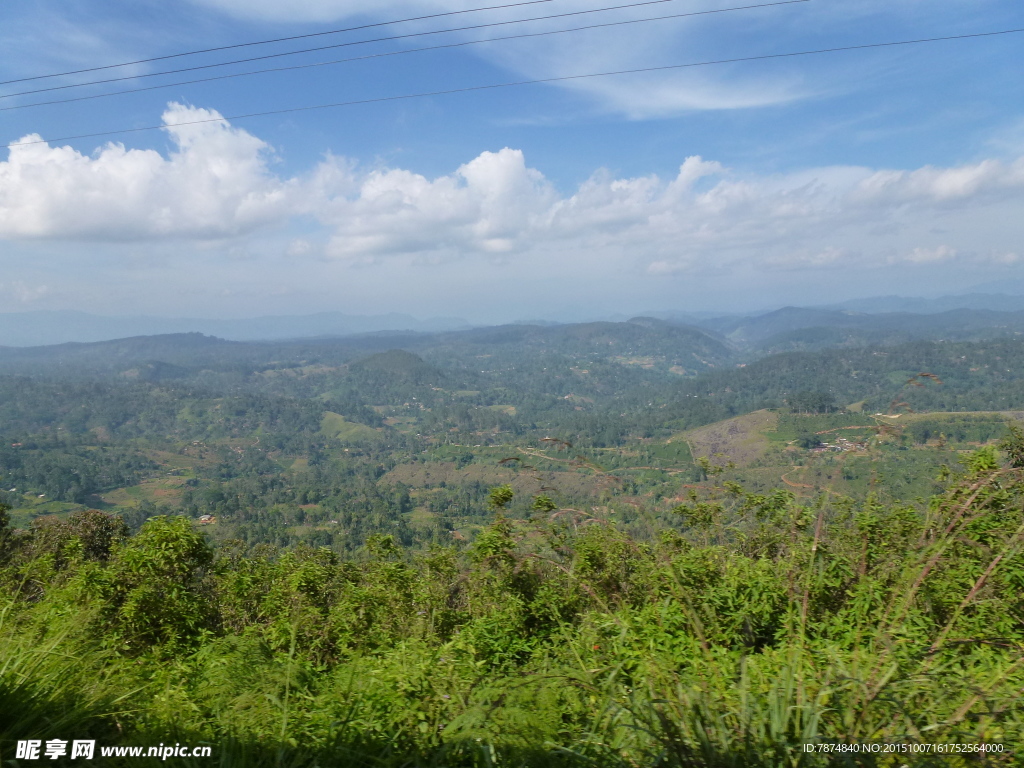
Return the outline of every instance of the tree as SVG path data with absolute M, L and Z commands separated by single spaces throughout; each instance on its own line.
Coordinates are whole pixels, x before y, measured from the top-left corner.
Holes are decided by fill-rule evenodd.
M 64 548 L 75 539 L 79 542 L 80 552 L 85 559 L 103 561 L 108 559 L 115 545 L 125 539 L 129 529 L 121 517 L 91 509 L 73 513 L 66 521 L 52 516 L 38 518 L 32 522 L 32 550 L 36 553 L 51 553 L 56 556 L 58 564 L 62 562 Z
M 1008 428 L 1008 434 L 1000 444 L 1000 449 L 1007 454 L 1008 462 L 1013 468 L 1024 468 L 1024 431 L 1016 425 L 1011 424 Z
M 510 504 L 514 497 L 514 491 L 510 485 L 505 484 L 491 489 L 489 495 L 488 504 L 496 510 L 503 510 Z
M 827 413 L 836 409 L 835 404 L 835 397 L 831 392 L 813 391 L 801 391 L 789 397 L 787 401 L 792 410 L 803 413 Z
M 213 625 L 214 614 L 206 580 L 213 557 L 211 548 L 186 517 L 158 516 L 147 521 L 136 536 L 114 552 L 107 574 L 106 596 L 109 616 L 124 646 L 131 648 L 147 645 L 189 645 Z
M 557 506 L 551 498 L 545 495 L 538 495 L 534 500 L 531 508 L 536 511 L 544 513 L 553 511 L 557 509 Z

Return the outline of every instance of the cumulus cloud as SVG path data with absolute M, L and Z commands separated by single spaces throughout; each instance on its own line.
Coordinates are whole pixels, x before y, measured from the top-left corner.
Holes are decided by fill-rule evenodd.
M 0 237 L 117 240 L 137 240 L 161 237 L 220 238 L 240 235 L 289 215 L 288 185 L 267 170 L 268 147 L 263 141 L 224 122 L 187 123 L 220 118 L 218 112 L 171 103 L 163 115 L 164 126 L 175 147 L 166 158 L 155 150 L 126 149 L 122 144 L 109 143 L 88 157 L 69 147 L 51 147 L 30 134 L 11 147 L 8 161 L 0 163 Z
M 408 255 L 444 259 L 502 254 L 560 254 L 559 259 L 585 253 L 587 259 L 631 263 L 653 275 L 751 265 L 766 269 L 822 269 L 899 264 L 927 266 L 957 260 L 963 254 L 981 253 L 980 245 L 1000 253 L 1014 253 L 1015 229 L 1001 212 L 1024 203 L 1024 178 L 1019 165 L 989 160 L 954 168 L 895 171 L 860 168 L 820 168 L 771 177 L 741 176 L 715 162 L 696 157 L 685 159 L 675 177 L 616 178 L 604 171 L 597 172 L 569 195 L 560 195 L 539 171 L 530 168 L 521 152 L 509 149 L 484 153 L 449 176 L 431 179 L 403 170 L 374 171 L 357 182 L 347 175 L 347 193 L 322 201 L 318 219 L 333 232 L 326 256 L 363 262 Z M 936 230 L 950 232 L 959 242 L 933 244 Z
M 0 238 L 100 241 L 228 240 L 228 251 L 249 258 L 253 251 L 251 233 L 258 230 L 279 235 L 281 253 L 293 261 L 323 260 L 370 266 L 396 259 L 428 265 L 470 260 L 480 263 L 506 263 L 535 258 L 535 265 L 616 269 L 661 276 L 699 271 L 835 269 L 900 265 L 924 269 L 956 261 L 1007 267 L 1018 261 L 1020 208 L 1024 202 L 1024 161 L 985 160 L 956 167 L 900 170 L 826 166 L 770 176 L 747 175 L 700 157 L 687 157 L 673 176 L 620 178 L 601 169 L 568 193 L 559 190 L 515 148 L 484 152 L 450 173 L 433 179 L 402 167 L 364 170 L 349 160 L 329 155 L 304 174 L 286 179 L 272 172 L 270 149 L 262 140 L 223 121 L 188 125 L 217 113 L 172 103 L 163 116 L 173 147 L 167 155 L 110 144 L 87 156 L 67 147 L 19 143 L 0 166 Z
M 528 238 L 544 226 L 539 220 L 547 216 L 557 200 L 557 193 L 538 171 L 527 168 L 522 152 L 505 148 L 498 152 L 485 152 L 452 174 L 431 181 L 419 174 L 397 169 L 371 172 L 361 183 L 355 197 L 337 196 L 326 201 L 319 218 L 336 231 L 327 248 L 328 256 L 354 258 L 400 253 L 508 253 L 529 246 Z

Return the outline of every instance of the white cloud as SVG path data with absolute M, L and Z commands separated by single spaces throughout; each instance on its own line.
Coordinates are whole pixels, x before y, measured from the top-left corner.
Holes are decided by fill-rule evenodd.
M 929 166 L 913 171 L 880 171 L 871 175 L 860 184 L 856 193 L 856 198 L 872 203 L 883 202 L 896 203 L 959 201 L 976 195 L 980 192 L 1020 187 L 1024 182 L 1024 157 L 1009 165 L 993 159 L 954 168 L 936 168 Z
M 1000 266 L 1013 266 L 1019 264 L 1022 260 L 1021 255 L 1015 252 L 998 251 L 994 251 L 981 256 L 977 261 L 982 264 L 988 264 Z
M 288 216 L 289 184 L 274 177 L 267 169 L 267 144 L 244 131 L 219 121 L 190 126 L 183 123 L 220 117 L 217 112 L 171 103 L 163 115 L 164 125 L 176 148 L 166 157 L 153 150 L 135 150 L 111 142 L 88 157 L 69 147 L 51 147 L 32 134 L 11 147 L 8 161 L 0 163 L 0 237 L 116 240 L 135 240 L 163 237 L 218 238 L 236 236 Z
M 50 289 L 47 285 L 41 284 L 36 284 L 32 285 L 20 280 L 16 280 L 9 283 L 0 283 L 0 295 L 6 294 L 8 300 L 13 300 L 17 303 L 24 305 L 31 304 L 45 297 L 50 293 Z
M 163 116 L 174 146 L 168 155 L 110 144 L 87 156 L 67 147 L 19 143 L 0 166 L 0 239 L 104 242 L 193 240 L 210 259 L 262 259 L 278 237 L 278 252 L 297 264 L 323 259 L 371 268 L 397 259 L 428 267 L 468 261 L 534 271 L 579 269 L 662 276 L 735 270 L 834 270 L 904 265 L 921 269 L 957 262 L 1002 267 L 1016 264 L 1024 199 L 1024 161 L 985 160 L 956 167 L 907 170 L 825 167 L 769 176 L 747 175 L 699 157 L 687 157 L 671 179 L 651 175 L 623 179 L 600 170 L 568 194 L 561 192 L 515 148 L 483 153 L 450 173 L 433 179 L 400 167 L 364 171 L 350 161 L 329 155 L 299 178 L 282 178 L 269 167 L 269 148 L 260 138 L 222 122 L 186 125 L 190 121 L 217 116 L 215 112 L 172 104 Z M 227 241 L 226 247 L 210 248 L 210 240 Z
M 296 238 L 289 244 L 286 252 L 288 256 L 298 259 L 305 257 L 314 252 L 315 246 L 309 240 L 302 238 Z
M 849 265 L 859 258 L 860 254 L 847 249 L 830 246 L 815 250 L 801 249 L 766 258 L 765 267 L 776 269 L 824 268 Z
M 470 252 L 503 254 L 529 247 L 531 235 L 544 227 L 541 219 L 548 216 L 557 199 L 557 193 L 538 171 L 527 168 L 522 152 L 505 148 L 498 152 L 486 152 L 458 169 L 453 175 L 432 180 L 405 170 L 373 171 L 362 181 L 355 197 L 336 197 L 326 201 L 320 219 L 336 231 L 327 248 L 328 256 L 360 259 L 370 256 L 400 253 L 448 253 L 454 255 Z
M 539 171 L 529 168 L 521 152 L 507 149 L 484 153 L 449 176 L 431 179 L 398 168 L 372 172 L 361 178 L 349 167 L 343 176 L 346 193 L 323 199 L 318 219 L 333 232 L 326 256 L 358 263 L 377 263 L 392 257 L 417 258 L 427 263 L 507 254 L 595 266 L 603 262 L 656 275 L 750 267 L 773 270 L 854 268 L 901 264 L 925 267 L 970 258 L 989 264 L 1012 264 L 1012 258 L 971 257 L 981 252 L 1013 254 L 1024 197 L 1022 162 L 1006 163 L 990 160 L 958 167 L 896 171 L 830 166 L 771 177 L 743 176 L 697 156 L 684 160 L 675 178 L 617 178 L 600 170 L 569 195 L 560 195 Z M 929 246 L 939 225 L 949 242 Z
M 934 264 L 952 260 L 956 258 L 958 254 L 956 250 L 945 245 L 934 248 L 929 248 L 917 247 L 903 258 L 903 261 L 914 264 Z

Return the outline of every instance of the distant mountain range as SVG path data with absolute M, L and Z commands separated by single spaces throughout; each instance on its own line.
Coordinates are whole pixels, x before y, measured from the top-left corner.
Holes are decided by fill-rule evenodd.
M 768 352 L 829 347 L 900 343 L 918 339 L 980 339 L 1024 333 L 1024 297 L 987 292 L 935 298 L 887 296 L 853 300 L 834 305 L 813 307 L 786 307 L 772 311 L 718 316 L 705 312 L 647 312 L 644 316 L 676 326 L 697 327 L 709 331 L 739 350 Z M 439 317 L 422 320 L 400 313 L 366 316 L 329 312 L 306 315 L 265 316 L 248 319 L 165 318 L 148 316 L 103 316 L 77 311 L 39 311 L 19 313 L 0 313 L 0 347 L 33 347 L 79 342 L 96 342 L 133 337 L 197 333 L 232 341 L 274 341 L 345 337 L 384 332 L 431 334 L 471 330 L 474 326 L 462 318 Z M 560 323 L 537 319 L 519 322 L 503 328 L 583 326 L 587 323 Z M 618 325 L 629 319 L 624 315 L 604 319 Z
M 788 351 L 821 349 L 831 347 L 856 347 L 898 344 L 918 340 L 944 340 L 967 341 L 1024 336 L 1024 311 L 994 311 L 982 309 L 958 309 L 928 314 L 900 312 L 870 314 L 852 311 L 787 307 L 776 311 L 750 317 L 726 317 L 700 321 L 696 325 L 718 334 L 739 349 L 764 354 Z
M 28 347 L 0 347 L 0 377 L 11 375 L 74 376 L 78 378 L 111 378 L 151 382 L 190 382 L 206 386 L 233 386 L 269 371 L 286 371 L 286 377 L 320 375 L 343 367 L 375 391 L 382 391 L 400 380 L 432 386 L 443 386 L 440 368 L 458 370 L 467 382 L 482 381 L 502 370 L 525 387 L 527 382 L 548 381 L 565 395 L 590 387 L 608 394 L 638 377 L 677 379 L 732 365 L 737 360 L 735 348 L 712 332 L 649 318 L 636 318 L 626 323 L 597 322 L 548 326 L 512 325 L 430 333 L 389 331 L 348 336 L 264 341 L 231 341 L 195 333 L 140 336 L 111 340 Z M 468 384 L 457 389 L 480 389 Z
M 1004 312 L 1024 311 L 1024 296 L 1001 293 L 970 293 L 968 294 L 935 298 L 920 298 L 893 296 L 877 297 L 853 300 L 820 308 L 846 310 L 867 313 L 902 313 L 934 314 L 960 309 L 990 310 Z
M 644 377 L 680 379 L 741 366 L 777 353 L 891 347 L 912 342 L 1024 339 L 1024 313 L 963 309 L 931 314 L 897 313 L 871 314 L 846 310 L 789 307 L 749 317 L 730 317 L 699 320 L 700 325 L 640 316 L 624 322 L 597 322 L 551 325 L 522 324 L 433 331 L 394 330 L 300 337 L 301 328 L 359 328 L 353 321 L 349 326 L 317 324 L 309 318 L 283 318 L 294 322 L 260 327 L 283 319 L 267 317 L 249 324 L 237 335 L 266 337 L 261 340 L 227 340 L 196 332 L 144 335 L 110 340 L 17 347 L 0 346 L 0 375 L 63 375 L 72 370 L 77 376 L 124 377 L 153 382 L 177 380 L 227 385 L 270 369 L 335 370 L 344 365 L 385 387 L 396 377 L 428 382 L 440 374 L 430 366 L 459 369 L 486 377 L 497 371 L 515 371 L 522 381 L 551 378 L 561 365 L 572 374 L 558 386 L 572 390 L 601 379 L 603 390 L 614 391 L 627 368 Z M 363 328 L 372 327 L 371 318 L 361 318 Z
M 229 320 L 140 316 L 109 317 L 74 311 L 35 311 L 22 313 L 0 313 L 0 346 L 37 346 L 77 342 L 96 342 L 130 337 L 190 333 L 200 333 L 234 341 L 269 340 L 341 336 L 386 331 L 440 332 L 470 328 L 470 324 L 461 318 L 432 318 L 421 321 L 409 315 L 394 313 L 371 316 L 362 316 L 331 312 L 297 316 L 266 316 L 249 319 Z

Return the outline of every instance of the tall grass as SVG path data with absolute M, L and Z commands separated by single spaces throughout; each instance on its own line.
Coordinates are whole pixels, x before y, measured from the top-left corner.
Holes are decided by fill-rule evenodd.
M 110 679 L 109 653 L 102 650 L 96 642 L 83 641 L 77 623 L 84 617 L 59 611 L 40 612 L 20 622 L 14 613 L 15 601 L 7 599 L 0 609 L 0 749 L 5 756 L 16 739 L 31 738 L 118 737 L 117 716 L 124 712 L 126 701 L 135 693 L 120 680 Z

